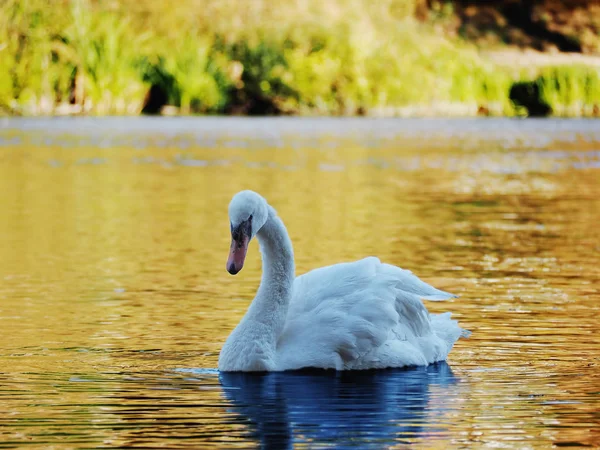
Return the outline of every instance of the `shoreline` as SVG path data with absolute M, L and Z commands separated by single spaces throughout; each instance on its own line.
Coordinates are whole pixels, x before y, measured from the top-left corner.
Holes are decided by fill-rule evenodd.
M 483 37 L 463 37 L 455 18 L 473 24 L 471 12 L 479 13 L 480 32 L 488 28 L 482 16 L 494 12 L 499 25 L 509 10 L 484 8 L 474 11 L 463 9 L 459 0 L 440 9 L 434 7 L 421 19 L 417 19 L 417 0 L 402 0 L 403 8 L 392 11 L 366 0 L 306 0 L 269 6 L 261 1 L 260 12 L 241 0 L 206 0 L 206 9 L 189 11 L 191 21 L 183 21 L 180 14 L 186 7 L 169 9 L 167 4 L 140 0 L 138 7 L 125 3 L 95 3 L 88 0 L 71 0 L 51 9 L 44 0 L 9 0 L 0 6 L 0 76 L 0 116 L 70 116 L 141 115 L 186 116 L 190 115 L 366 117 L 504 117 L 537 116 L 566 117 L 600 117 L 600 56 L 557 52 L 557 47 L 545 46 L 546 51 L 522 50 L 509 40 L 488 47 Z M 498 28 L 496 38 L 503 37 Z

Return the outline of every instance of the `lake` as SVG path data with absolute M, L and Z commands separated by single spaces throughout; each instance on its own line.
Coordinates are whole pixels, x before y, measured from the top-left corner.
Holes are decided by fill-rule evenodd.
M 78 449 L 89 448 L 384 448 L 413 444 L 430 448 L 531 448 L 600 447 L 600 120 L 469 119 L 463 120 L 244 118 L 63 118 L 59 119 L 0 119 L 0 448 Z M 220 374 L 216 369 L 221 345 L 249 306 L 261 277 L 260 258 L 256 241 L 250 245 L 245 269 L 234 278 L 224 270 L 230 242 L 227 206 L 232 195 L 243 188 L 259 191 L 277 209 L 292 236 L 298 274 L 320 266 L 374 255 L 411 271 L 434 286 L 461 296 L 448 302 L 426 302 L 431 313 L 450 311 L 473 336 L 457 342 L 447 362 L 424 368 L 344 373 L 311 371 L 265 374 Z

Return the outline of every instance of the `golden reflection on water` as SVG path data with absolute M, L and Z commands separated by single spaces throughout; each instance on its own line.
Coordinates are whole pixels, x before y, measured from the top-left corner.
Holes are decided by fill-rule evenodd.
M 437 412 L 426 417 L 444 430 L 406 437 L 405 442 L 427 442 L 427 447 L 490 446 L 508 448 L 543 448 L 553 444 L 600 446 L 600 352 L 598 319 L 600 294 L 600 187 L 598 142 L 551 142 L 533 150 L 493 146 L 484 133 L 475 137 L 483 150 L 406 145 L 333 145 L 335 138 L 316 140 L 309 146 L 243 146 L 239 142 L 214 148 L 169 146 L 145 148 L 8 144 L 0 147 L 0 187 L 3 217 L 0 223 L 0 363 L 2 382 L 0 400 L 9 414 L 0 419 L 0 448 L 21 445 L 59 448 L 77 446 L 133 447 L 146 445 L 197 446 L 212 444 L 243 447 L 255 441 L 240 413 L 229 409 L 216 373 L 188 377 L 172 370 L 178 368 L 215 368 L 222 343 L 245 311 L 261 277 L 257 243 L 252 243 L 246 268 L 235 278 L 224 271 L 229 242 L 228 201 L 238 189 L 255 189 L 269 199 L 284 220 L 294 243 L 298 274 L 323 265 L 374 255 L 414 272 L 437 287 L 459 294 L 460 299 L 427 305 L 432 312 L 451 311 L 474 335 L 458 343 L 448 361 L 457 380 L 452 387 L 428 386 L 425 410 Z M 452 407 L 442 406 L 444 397 L 453 398 Z

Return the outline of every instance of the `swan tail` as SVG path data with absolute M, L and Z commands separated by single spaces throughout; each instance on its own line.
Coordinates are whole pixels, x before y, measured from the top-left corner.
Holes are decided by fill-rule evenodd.
M 294 283 L 294 291 L 285 326 L 277 342 L 278 364 L 286 370 L 304 367 L 313 367 L 343 369 L 398 367 L 409 365 L 424 365 L 445 359 L 452 346 L 464 332 L 448 314 L 430 315 L 421 299 L 438 301 L 455 298 L 455 295 L 439 290 L 422 281 L 410 272 L 388 264 L 382 264 L 378 258 L 370 257 L 351 263 L 343 263 L 315 270 L 297 278 Z
M 436 335 L 445 341 L 449 353 L 457 340 L 462 337 L 466 337 L 470 336 L 471 332 L 460 327 L 457 320 L 451 318 L 451 312 L 447 312 L 440 314 L 430 314 L 432 329 Z
M 458 297 L 458 296 L 435 288 L 429 284 L 421 280 L 409 270 L 399 268 L 399 267 L 388 264 L 381 263 L 382 272 L 394 278 L 396 288 L 402 291 L 417 295 L 424 300 L 437 301 L 442 301 Z

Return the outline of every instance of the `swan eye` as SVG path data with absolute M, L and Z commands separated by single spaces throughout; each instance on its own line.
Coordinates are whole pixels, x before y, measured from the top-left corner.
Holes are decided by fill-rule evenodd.
M 238 246 L 241 246 L 244 237 L 249 239 L 252 235 L 252 215 L 250 215 L 248 219 L 240 223 L 235 229 L 230 221 L 231 233 L 233 239 L 238 242 Z

